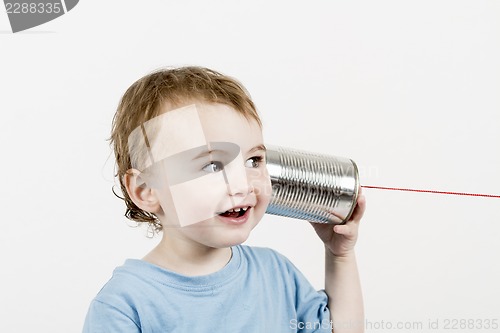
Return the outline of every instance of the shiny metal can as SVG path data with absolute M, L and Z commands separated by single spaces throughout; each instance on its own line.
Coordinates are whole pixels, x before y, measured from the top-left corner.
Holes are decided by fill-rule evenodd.
M 355 208 L 360 186 L 358 169 L 354 161 L 346 158 L 313 153 L 277 146 L 267 146 L 266 159 L 272 186 L 272 197 L 266 213 L 311 221 L 319 223 L 342 224 L 348 221 Z

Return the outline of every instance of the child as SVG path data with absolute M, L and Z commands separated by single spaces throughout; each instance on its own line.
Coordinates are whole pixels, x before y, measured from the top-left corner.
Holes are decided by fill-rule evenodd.
M 326 276 L 325 290 L 317 292 L 297 269 L 285 257 L 270 249 L 245 246 L 241 245 L 264 215 L 271 196 L 271 185 L 265 162 L 265 152 L 259 116 L 246 90 L 235 80 L 212 70 L 198 67 L 183 67 L 157 71 L 138 80 L 124 94 L 114 118 L 111 141 L 114 146 L 119 178 L 127 209 L 126 216 L 131 220 L 147 223 L 163 235 L 160 243 L 141 260 L 128 259 L 123 266 L 116 268 L 112 277 L 92 302 L 85 321 L 84 332 L 252 332 L 265 333 L 300 332 L 363 331 L 363 305 L 354 251 L 359 222 L 363 214 L 365 205 L 364 197 L 360 195 L 352 219 L 344 225 L 312 224 L 325 246 Z

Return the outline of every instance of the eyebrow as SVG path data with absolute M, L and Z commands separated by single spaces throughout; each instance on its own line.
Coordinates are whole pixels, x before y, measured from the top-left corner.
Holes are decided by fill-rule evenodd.
M 212 150 L 207 150 L 202 152 L 194 157 L 193 160 L 195 160 L 203 157 L 208 156 L 214 153 L 223 153 L 221 154 L 227 153 L 226 151 L 217 149 L 210 149 Z
M 227 154 L 227 151 L 218 149 L 212 149 L 210 150 L 201 152 L 201 153 L 197 155 L 192 159 L 194 160 L 207 156 L 211 155 L 213 153 L 218 153 Z M 260 144 L 250 149 L 247 153 L 248 154 L 254 153 L 255 152 L 261 150 L 265 152 L 267 149 L 264 144 Z
M 254 147 L 248 151 L 249 154 L 260 150 L 265 151 L 263 152 L 267 151 L 267 149 L 264 144 L 260 144 L 260 145 Z

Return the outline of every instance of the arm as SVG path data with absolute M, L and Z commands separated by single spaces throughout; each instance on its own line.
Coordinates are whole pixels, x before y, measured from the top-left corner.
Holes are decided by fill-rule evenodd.
M 325 256 L 325 290 L 329 298 L 328 302 L 328 306 L 330 310 L 330 318 L 333 323 L 335 333 L 352 332 L 363 332 L 364 324 L 364 317 L 363 300 L 356 261 L 354 252 L 343 257 L 335 257 L 327 248 Z
M 327 224 L 312 224 L 319 236 L 325 244 L 325 290 L 329 298 L 328 304 L 335 333 L 345 333 L 343 332 L 355 333 L 364 331 L 364 316 L 363 301 L 354 248 L 357 239 L 359 223 L 363 215 L 365 208 L 365 199 L 363 195 L 360 195 L 357 202 L 357 206 L 351 219 L 344 225 L 337 225 L 333 227 Z

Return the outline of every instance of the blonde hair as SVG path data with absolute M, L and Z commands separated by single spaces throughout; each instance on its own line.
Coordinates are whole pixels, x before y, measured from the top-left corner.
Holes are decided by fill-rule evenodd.
M 256 120 L 258 124 L 262 126 L 259 116 L 247 90 L 235 79 L 207 68 L 190 66 L 184 67 L 161 69 L 139 79 L 129 87 L 121 99 L 113 119 L 111 136 L 109 140 L 115 154 L 117 171 L 115 176 L 118 177 L 123 197 L 117 196 L 125 201 L 126 207 L 125 216 L 132 221 L 148 223 L 156 232 L 163 229 L 155 214 L 141 209 L 133 202 L 127 192 L 123 179 L 125 175 L 132 167 L 128 144 L 128 139 L 133 130 L 145 122 L 159 115 L 162 107 L 166 102 L 173 107 L 181 106 L 186 102 L 195 101 L 226 104 L 242 114 L 248 119 Z

